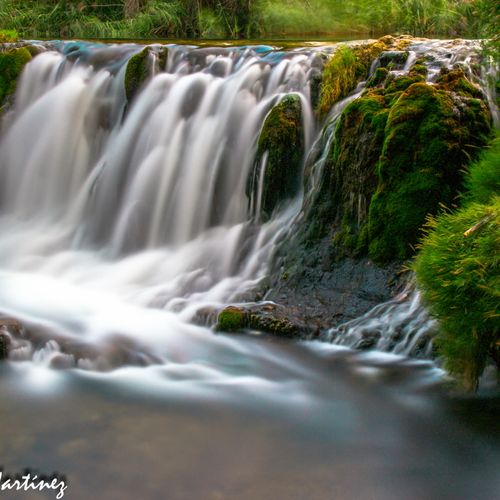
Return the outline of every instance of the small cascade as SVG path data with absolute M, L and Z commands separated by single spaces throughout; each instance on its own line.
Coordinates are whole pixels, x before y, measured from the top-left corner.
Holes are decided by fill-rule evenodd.
M 432 340 L 437 328 L 437 322 L 428 314 L 422 302 L 420 293 L 409 287 L 393 299 L 387 302 L 380 304 L 360 317 L 328 330 L 323 339 L 334 344 L 362 350 L 370 349 L 408 356 L 430 358 L 432 349 Z

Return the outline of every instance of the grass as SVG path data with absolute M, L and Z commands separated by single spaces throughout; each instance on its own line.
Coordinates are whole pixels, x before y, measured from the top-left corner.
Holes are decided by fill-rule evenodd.
M 125 16 L 123 3 L 116 0 L 82 0 L 78 2 L 67 0 L 3 0 L 0 4 L 0 26 L 5 29 L 15 30 L 24 38 L 118 38 L 213 37 L 229 37 L 234 38 L 272 36 L 312 36 L 342 33 L 376 34 L 389 33 L 408 33 L 421 36 L 435 35 L 455 37 L 490 38 L 497 36 L 497 31 L 499 13 L 497 3 L 492 0 L 473 0 L 469 1 L 451 0 L 318 0 L 254 0 L 250 2 L 231 0 L 145 0 L 141 10 L 131 17 Z
M 500 173 L 500 142 L 498 131 L 496 139 L 479 161 L 472 165 L 466 179 L 467 191 L 464 196 L 461 208 L 453 212 L 443 213 L 429 219 L 426 227 L 427 233 L 420 245 L 420 251 L 414 263 L 417 280 L 430 309 L 440 322 L 440 332 L 435 342 L 444 360 L 445 367 L 460 380 L 466 390 L 475 390 L 481 373 L 490 355 L 500 365 L 500 312 L 498 308 L 500 296 L 500 190 L 498 180 Z

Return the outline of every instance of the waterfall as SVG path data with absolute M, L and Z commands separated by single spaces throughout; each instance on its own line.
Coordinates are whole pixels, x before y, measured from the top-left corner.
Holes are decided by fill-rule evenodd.
M 10 357 L 29 358 L 40 347 L 48 358 L 63 349 L 71 354 L 70 364 L 90 366 L 75 346 L 78 342 L 97 345 L 105 352 L 106 339 L 119 332 L 135 342 L 150 342 L 143 359 L 164 360 L 171 356 L 157 344 L 176 342 L 177 332 L 188 331 L 199 337 L 199 328 L 186 324 L 201 306 L 219 307 L 252 289 L 266 274 L 273 249 L 295 215 L 299 199 L 264 225 L 252 219 L 245 190 L 253 166 L 259 134 L 268 111 L 285 95 L 292 92 L 301 95 L 306 144 L 310 144 L 314 131 L 309 94 L 309 76 L 315 51 L 280 52 L 264 46 L 221 49 L 202 49 L 186 46 L 170 46 L 164 68 L 160 68 L 129 104 L 123 87 L 127 60 L 142 48 L 132 45 L 114 46 L 69 42 L 54 46 L 48 45 L 26 68 L 19 84 L 14 108 L 6 116 L 0 150 L 1 203 L 0 236 L 0 296 L 2 311 L 30 325 L 31 347 L 20 341 Z M 190 341 L 183 339 L 186 352 Z M 151 58 L 153 67 L 160 58 Z M 166 339 L 158 340 L 164 330 Z
M 58 360 L 63 365 L 105 369 L 129 362 L 148 363 L 197 359 L 198 354 L 213 349 L 238 349 L 233 342 L 191 324 L 196 313 L 204 308 L 215 310 L 232 301 L 244 299 L 268 273 L 277 245 L 301 220 L 301 212 L 317 189 L 333 141 L 336 122 L 343 109 L 363 91 L 364 83 L 333 107 L 321 130 L 317 130 L 311 105 L 311 79 L 317 72 L 319 54 L 336 49 L 323 47 L 282 51 L 266 46 L 214 48 L 174 45 L 148 47 L 150 77 L 129 103 L 124 84 L 127 62 L 144 48 L 133 44 L 106 45 L 83 42 L 39 43 L 40 54 L 27 65 L 18 85 L 15 103 L 3 119 L 0 147 L 0 300 L 2 313 L 19 319 L 29 330 L 13 341 L 12 359 Z M 304 129 L 305 158 L 308 177 L 304 190 L 263 224 L 255 214 L 260 209 L 267 155 L 263 154 L 257 192 L 247 199 L 248 179 L 253 175 L 259 135 L 270 110 L 290 92 L 300 96 Z M 410 325 L 432 325 L 417 297 L 378 308 L 363 319 L 330 331 L 329 340 L 359 347 L 365 329 L 378 332 L 372 346 L 409 355 L 421 338 Z M 426 53 L 430 82 L 442 66 L 469 65 L 478 43 L 465 41 L 460 46 L 440 41 L 415 41 L 409 48 L 409 58 L 400 72 L 407 72 L 416 59 Z M 395 330 L 402 331 L 402 343 L 393 346 Z

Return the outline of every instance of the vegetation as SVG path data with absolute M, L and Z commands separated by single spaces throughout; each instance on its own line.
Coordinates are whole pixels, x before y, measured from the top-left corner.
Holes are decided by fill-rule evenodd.
M 433 35 L 473 37 L 495 37 L 498 24 L 498 5 L 494 0 L 325 0 L 232 0 L 101 0 L 97 2 L 90 0 L 75 2 L 68 0 L 3 0 L 0 6 L 0 27 L 17 30 L 22 38 L 59 38 L 63 37 L 100 38 L 137 38 L 202 37 L 206 38 L 223 37 L 240 38 L 244 37 L 324 35 L 339 33 L 375 34 L 390 33 L 406 33 L 414 35 Z
M 32 56 L 28 49 L 24 48 L 16 48 L 4 52 L 0 52 L 0 110 L 7 98 L 11 96 L 15 91 L 17 84 L 17 80 L 23 69 L 25 64 L 31 60 Z
M 0 30 L 0 43 L 4 43 L 15 42 L 18 40 L 18 35 L 16 31 L 14 30 Z
M 265 121 L 259 138 L 255 172 L 251 191 L 257 196 L 259 181 L 261 174 L 261 168 L 265 167 L 261 207 L 261 216 L 268 219 L 276 207 L 286 200 L 294 197 L 300 188 L 301 169 L 304 152 L 304 132 L 302 124 L 302 108 L 300 99 L 297 94 L 289 94 L 280 101 L 270 112 Z
M 500 326 L 498 305 L 500 296 L 500 172 L 500 136 L 498 132 L 492 146 L 477 163 L 472 166 L 466 180 L 467 191 L 460 209 L 430 218 L 427 225 L 427 234 L 423 240 L 414 265 L 418 282 L 430 309 L 439 320 L 441 329 L 436 341 L 439 351 L 444 358 L 446 368 L 458 377 L 466 389 L 474 390 L 488 357 L 492 357 L 500 369 Z
M 327 224 L 333 225 L 335 233 L 333 243 L 339 256 L 367 254 L 376 262 L 382 263 L 409 258 L 419 237 L 419 232 L 429 214 L 436 214 L 441 204 L 452 205 L 463 182 L 462 170 L 479 149 L 488 142 L 491 126 L 491 119 L 488 108 L 480 91 L 459 68 L 451 71 L 443 70 L 435 85 L 424 83 L 425 67 L 418 60 L 408 75 L 395 77 L 382 68 L 377 72 L 362 96 L 347 106 L 337 125 L 334 147 L 326 166 L 326 175 L 318 199 L 321 215 Z M 381 61 L 391 66 L 399 55 L 394 50 L 389 58 L 382 53 Z

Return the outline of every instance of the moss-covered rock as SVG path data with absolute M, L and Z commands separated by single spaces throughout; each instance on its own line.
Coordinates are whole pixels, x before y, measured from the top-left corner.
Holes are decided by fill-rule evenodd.
M 151 75 L 151 63 L 150 65 L 151 57 L 151 47 L 145 47 L 144 49 L 130 58 L 127 64 L 124 83 L 125 85 L 125 91 L 128 102 L 130 103 L 134 97 Z
M 19 77 L 24 67 L 32 58 L 30 51 L 24 47 L 19 48 L 9 49 L 0 53 L 0 107 L 4 104 L 7 98 L 14 94 Z
M 374 261 L 381 263 L 407 258 L 411 254 L 427 215 L 436 213 L 440 205 L 453 203 L 462 184 L 463 168 L 487 141 L 491 130 L 491 118 L 484 97 L 478 98 L 477 87 L 471 83 L 461 69 L 443 72 L 435 85 L 425 84 L 422 70 L 418 68 L 401 77 L 390 73 L 378 87 L 368 88 L 361 97 L 348 105 L 339 120 L 335 133 L 336 139 L 326 166 L 315 217 L 327 221 L 334 232 L 333 242 L 338 256 L 358 256 L 367 252 Z
M 244 329 L 248 326 L 248 312 L 241 308 L 233 306 L 228 306 L 219 313 L 217 320 L 216 330 L 226 332 L 233 332 Z
M 457 101 L 452 94 L 439 86 L 433 86 L 423 83 L 414 83 L 399 97 L 390 110 L 386 127 L 384 145 L 377 167 L 379 181 L 377 190 L 370 204 L 369 221 L 369 254 L 375 261 L 384 262 L 408 257 L 419 236 L 419 230 L 428 215 L 436 213 L 440 204 L 451 205 L 461 186 L 463 168 L 477 148 L 486 145 L 491 125 L 488 109 L 484 103 L 472 98 Z
M 269 218 L 274 210 L 285 201 L 294 197 L 298 192 L 300 188 L 301 171 L 304 153 L 304 131 L 302 119 L 302 107 L 300 97 L 296 94 L 291 94 L 284 97 L 277 105 L 272 108 L 265 121 L 258 142 L 258 148 L 255 167 L 250 189 L 256 197 L 259 186 L 259 180 L 262 174 L 260 169 L 264 168 L 263 176 L 263 186 L 261 204 L 261 216 L 265 219 Z

